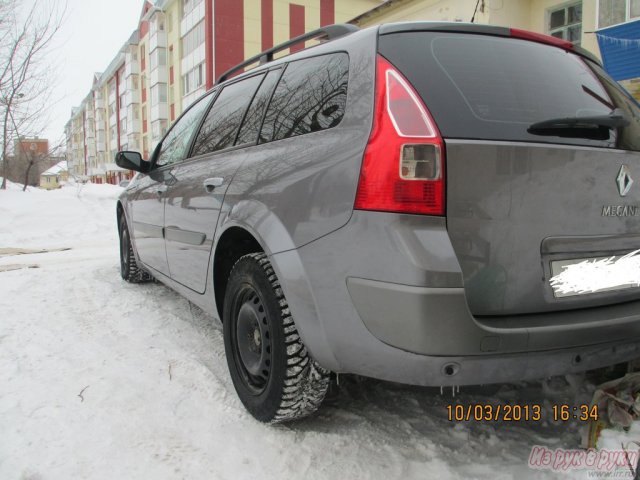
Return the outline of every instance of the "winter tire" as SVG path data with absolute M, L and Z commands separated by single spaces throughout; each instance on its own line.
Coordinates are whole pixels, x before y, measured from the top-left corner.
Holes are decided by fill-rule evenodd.
M 138 283 L 150 281 L 152 278 L 150 274 L 137 265 L 126 221 L 124 215 L 120 218 L 119 227 L 120 249 L 120 259 L 121 275 L 124 280 L 131 283 Z
M 277 423 L 299 419 L 312 413 L 320 406 L 329 386 L 329 371 L 319 366 L 309 355 L 299 336 L 292 316 L 276 275 L 268 258 L 264 253 L 253 253 L 241 257 L 235 264 L 230 274 L 224 302 L 223 323 L 225 349 L 228 366 L 233 383 L 240 399 L 248 411 L 259 421 Z

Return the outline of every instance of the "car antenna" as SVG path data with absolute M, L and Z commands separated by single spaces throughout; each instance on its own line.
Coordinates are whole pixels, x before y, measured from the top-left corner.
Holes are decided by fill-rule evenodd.
M 478 10 L 479 4 L 480 4 L 480 0 L 477 0 L 477 1 L 472 18 L 470 23 L 474 23 L 475 17 Z

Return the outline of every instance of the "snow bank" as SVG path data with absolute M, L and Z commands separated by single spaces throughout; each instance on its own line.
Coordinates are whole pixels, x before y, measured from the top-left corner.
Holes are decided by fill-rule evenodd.
M 17 190 L 22 191 L 23 187 L 23 184 L 15 183 L 8 180 L 7 181 L 7 185 L 6 183 L 7 190 Z M 27 191 L 35 189 L 33 187 L 29 186 L 28 185 L 27 190 Z M 2 182 L 4 177 L 0 177 L 0 185 Z
M 88 184 L 84 185 L 69 185 L 57 190 L 47 190 L 32 188 L 25 192 L 20 189 L 11 188 L 0 192 L 0 246 L 11 247 L 44 248 L 72 247 L 90 240 L 94 242 L 113 241 L 116 230 L 116 214 L 115 201 L 123 189 L 117 186 Z

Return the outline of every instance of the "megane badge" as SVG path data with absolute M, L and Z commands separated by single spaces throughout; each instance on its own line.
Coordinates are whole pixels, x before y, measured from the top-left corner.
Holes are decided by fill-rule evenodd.
M 622 165 L 619 171 L 616 182 L 617 182 L 619 192 L 622 197 L 626 196 L 634 182 L 631 177 L 629 167 L 626 165 Z

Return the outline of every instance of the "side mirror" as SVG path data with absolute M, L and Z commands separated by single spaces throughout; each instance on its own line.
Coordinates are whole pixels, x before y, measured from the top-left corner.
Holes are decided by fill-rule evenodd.
M 130 151 L 121 151 L 116 154 L 115 159 L 117 165 L 122 168 L 139 172 L 143 173 L 147 173 L 150 168 L 150 163 L 142 159 L 141 153 Z

